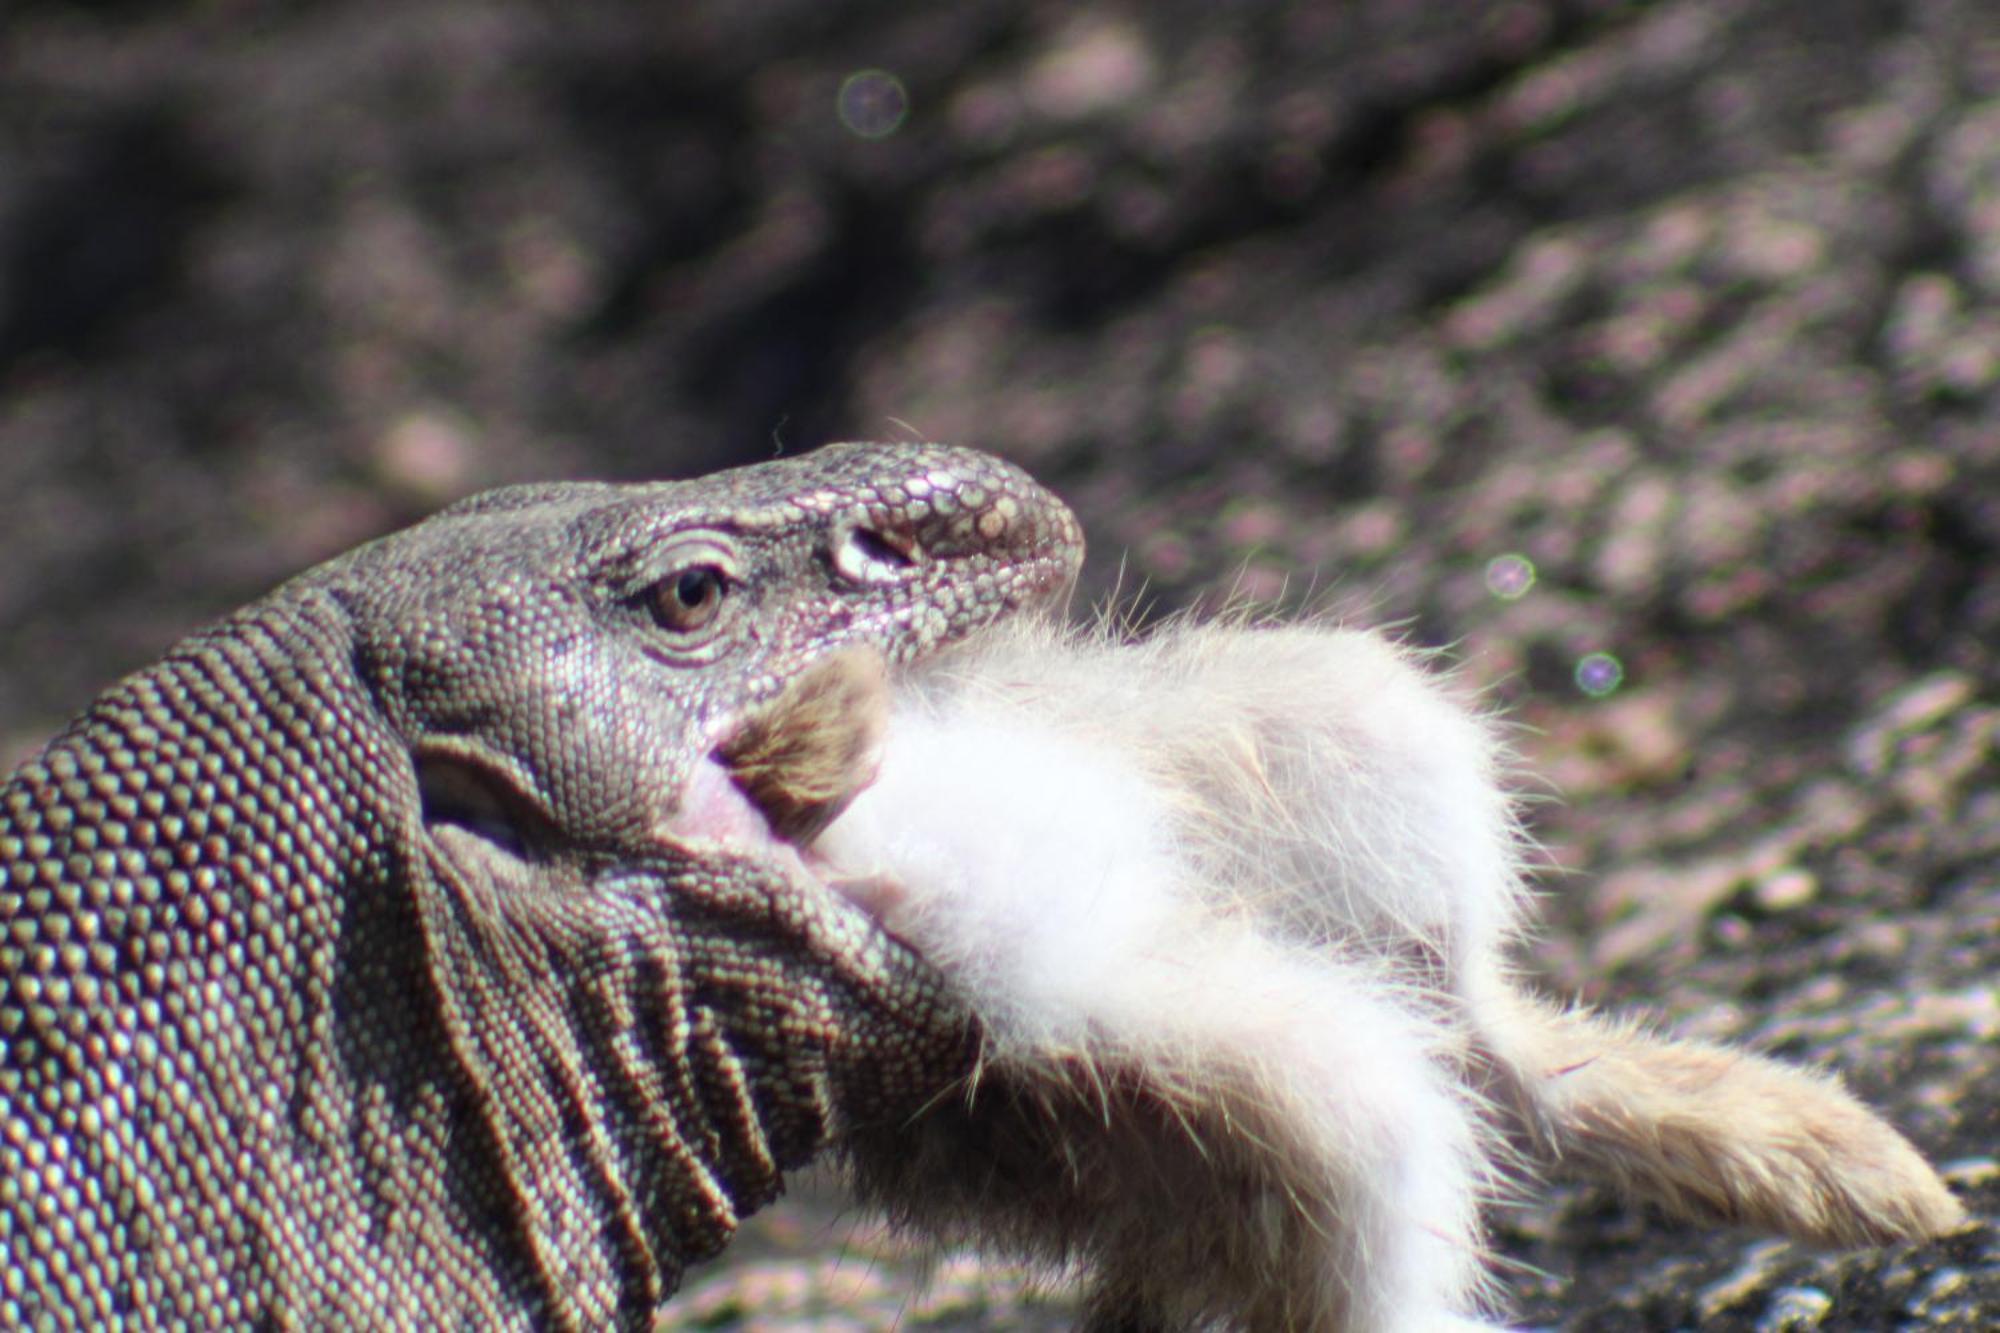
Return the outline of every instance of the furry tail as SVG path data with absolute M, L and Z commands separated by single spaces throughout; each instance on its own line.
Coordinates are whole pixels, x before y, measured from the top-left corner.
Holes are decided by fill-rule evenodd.
M 1537 1145 L 1567 1171 L 1602 1182 L 1687 1220 L 1751 1227 L 1826 1246 L 1867 1246 L 1934 1236 L 1961 1222 L 1964 1209 L 1908 1141 L 1847 1092 L 1834 1076 L 1782 1066 L 1772 1060 L 1695 1041 L 1662 1038 L 1632 1025 L 1510 994 L 1502 1023 L 1489 1025 L 1485 1041 L 1505 1101 L 1514 1102 Z

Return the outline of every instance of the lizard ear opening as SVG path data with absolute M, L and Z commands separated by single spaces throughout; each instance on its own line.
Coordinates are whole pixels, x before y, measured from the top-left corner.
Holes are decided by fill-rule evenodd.
M 540 821 L 488 773 L 455 757 L 419 756 L 417 763 L 417 778 L 424 822 L 428 826 L 447 825 L 468 831 L 517 858 L 526 859 Z

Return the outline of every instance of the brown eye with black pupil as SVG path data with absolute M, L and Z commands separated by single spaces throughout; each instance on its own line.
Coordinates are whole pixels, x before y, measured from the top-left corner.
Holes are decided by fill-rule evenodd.
M 706 627 L 719 611 L 725 591 L 724 577 L 719 570 L 705 566 L 691 569 L 662 581 L 655 589 L 654 607 L 657 618 L 665 628 L 682 633 L 692 632 Z

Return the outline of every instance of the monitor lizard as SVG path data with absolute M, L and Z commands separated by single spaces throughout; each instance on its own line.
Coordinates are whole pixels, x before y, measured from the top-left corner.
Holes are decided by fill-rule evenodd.
M 5 785 L 0 813 L 0 1326 L 375 1327 L 421 1318 L 435 1327 L 644 1327 L 681 1278 L 848 1125 L 908 1115 L 966 1063 L 969 1031 L 930 970 L 816 877 L 724 772 L 718 756 L 781 689 L 848 652 L 910 660 L 1001 616 L 1064 595 L 1079 565 L 1082 538 L 1068 509 L 1014 466 L 968 449 L 847 445 L 679 483 L 530 485 L 483 494 L 301 575 L 111 688 Z

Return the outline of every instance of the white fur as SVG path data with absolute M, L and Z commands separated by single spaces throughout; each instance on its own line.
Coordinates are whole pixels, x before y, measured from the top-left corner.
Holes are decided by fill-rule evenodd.
M 1514 1164 L 1505 1131 L 1638 1196 L 1698 1220 L 1753 1223 L 1820 1242 L 1869 1243 L 1938 1233 L 1961 1211 L 1915 1150 L 1830 1081 L 1722 1048 L 1664 1039 L 1516 993 L 1503 959 L 1525 913 L 1520 844 L 1491 727 L 1440 678 L 1379 636 L 1320 627 L 1198 626 L 1182 621 L 1134 643 L 1032 623 L 1004 628 L 899 685 L 878 778 L 817 845 L 850 892 L 958 986 L 986 1036 L 986 1061 L 967 1098 L 853 1153 L 861 1183 L 919 1227 L 1080 1262 L 1094 1275 L 1094 1317 L 1163 1324 L 1367 1332 L 1486 1328 L 1480 1211 Z
M 1182 913 L 1164 813 L 1142 779 L 1110 752 L 973 707 L 947 715 L 920 702 L 895 714 L 877 780 L 820 841 L 818 850 L 850 874 L 908 888 L 876 909 L 891 930 L 913 942 L 960 986 L 989 1025 L 1027 1047 L 1079 1046 L 1093 1026 L 1130 1022 L 1122 993 L 1099 980 L 1135 968 L 1156 942 L 1175 937 L 1172 918 Z
M 1076 640 L 1034 626 L 998 635 L 899 698 L 876 782 L 820 842 L 818 851 L 855 878 L 884 922 L 957 982 L 988 1032 L 996 1077 L 1028 1077 L 1060 1055 L 1082 1057 L 1104 1078 L 1135 1072 L 1250 1143 L 1265 1157 L 1250 1168 L 1290 1214 L 1265 1262 L 1294 1289 L 1281 1306 L 1286 1323 L 1374 1330 L 1478 1327 L 1479 1217 L 1489 1150 L 1474 1102 L 1454 1073 L 1455 1037 L 1417 993 L 1432 984 L 1396 952 L 1411 939 L 1486 947 L 1508 920 L 1510 825 L 1490 790 L 1484 733 L 1373 637 L 1264 633 L 1241 645 L 1186 629 L 1134 649 Z M 1383 748 L 1408 743 L 1412 727 L 1439 758 L 1438 773 L 1409 772 L 1384 760 Z M 1298 685 L 1342 685 L 1303 728 Z M 1231 773 L 1228 759 L 1274 752 L 1282 763 Z M 1473 899 L 1440 891 L 1441 880 L 1482 884 Z M 1411 843 L 1438 848 L 1433 862 L 1407 863 Z M 1340 789 L 1306 795 L 1285 790 L 1298 782 Z M 1193 1215 L 1214 1214 L 1185 1196 L 1174 1201 Z

